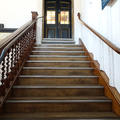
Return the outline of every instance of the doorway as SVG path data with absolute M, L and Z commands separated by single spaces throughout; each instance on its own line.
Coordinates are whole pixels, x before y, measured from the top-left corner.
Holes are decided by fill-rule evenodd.
M 45 0 L 44 5 L 45 3 L 44 12 L 44 38 L 72 38 L 72 26 L 71 5 L 71 0 Z

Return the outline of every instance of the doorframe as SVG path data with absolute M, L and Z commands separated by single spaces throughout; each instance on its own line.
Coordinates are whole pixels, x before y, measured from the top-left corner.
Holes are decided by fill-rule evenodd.
M 72 34 L 72 38 L 70 39 L 74 39 L 74 0 L 71 0 L 72 5 L 71 6 L 71 15 L 72 13 L 71 17 L 72 23 L 71 22 L 72 26 L 71 24 L 72 28 L 72 32 L 71 30 Z M 45 0 L 42 0 L 42 16 L 44 16 L 45 8 Z M 42 26 L 42 39 L 44 39 L 44 21 L 43 19 Z

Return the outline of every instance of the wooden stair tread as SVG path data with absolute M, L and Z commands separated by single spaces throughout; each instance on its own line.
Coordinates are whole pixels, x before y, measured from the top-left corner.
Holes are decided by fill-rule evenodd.
M 44 119 L 49 120 L 47 119 L 56 120 L 71 120 L 75 119 L 84 120 L 90 119 L 92 120 L 96 119 L 103 120 L 110 120 L 119 119 L 117 115 L 112 112 L 112 101 L 104 95 L 104 87 L 98 84 L 99 77 L 95 73 L 95 68 L 92 67 L 93 63 L 90 61 L 89 57 L 86 53 L 81 45 L 75 45 L 75 42 L 71 40 L 69 41 L 64 40 L 60 41 L 49 40 L 43 40 L 41 45 L 37 45 L 33 46 L 33 49 L 29 58 L 26 62 L 19 77 L 17 83 L 13 86 L 13 90 L 10 97 L 6 102 L 4 109 L 4 113 L 0 116 L 0 119 L 5 120 L 33 120 Z M 59 80 L 63 80 L 60 83 Z M 69 82 L 70 78 L 72 80 Z M 83 81 L 87 80 L 87 82 Z M 63 65 L 66 64 L 66 66 Z
M 70 69 L 73 70 L 79 69 L 80 70 L 94 70 L 94 68 L 90 67 L 23 67 L 23 69 L 46 69 L 59 70 L 59 69 L 64 70 Z
M 50 85 L 40 86 L 42 85 L 36 86 L 32 86 L 28 85 L 30 86 L 24 85 L 26 86 L 20 85 L 16 85 L 12 87 L 15 88 L 27 88 L 25 89 L 30 88 L 57 88 L 61 89 L 66 88 L 67 90 L 67 88 L 71 89 L 75 89 L 86 88 L 102 88 L 102 89 L 105 87 L 98 85 L 83 85 L 75 86 L 71 86 L 61 85 L 63 86 L 55 85 L 55 86 L 48 84 Z
M 9 100 L 108 100 L 108 98 L 104 96 L 69 96 L 65 97 L 10 97 Z
M 40 46 L 36 46 L 32 48 L 46 48 L 50 49 L 48 48 L 59 49 L 80 49 L 80 50 L 84 48 L 80 47 L 46 47 Z
M 8 100 L 7 99 L 6 103 L 107 103 L 107 102 L 111 103 L 113 101 L 109 100 L 10 100 L 12 99 Z
M 88 56 L 84 56 L 82 55 L 80 56 L 76 55 L 78 56 L 66 55 L 68 56 L 64 55 L 30 55 L 30 57 L 59 57 L 64 58 L 62 57 L 75 58 L 88 58 Z
M 45 83 L 43 84 L 41 83 L 41 84 L 31 85 L 31 86 L 29 85 L 29 82 L 28 85 L 26 84 L 26 85 L 19 85 L 19 84 L 16 84 L 14 88 L 16 88 L 17 86 L 27 87 L 30 86 L 30 88 L 32 88 L 32 86 L 33 86 L 33 88 L 35 88 L 35 86 L 39 88 L 42 88 L 42 86 L 47 87 L 49 88 L 50 87 L 50 88 L 53 87 L 53 88 L 60 88 L 61 87 L 61 88 L 87 88 L 88 87 L 88 88 L 104 88 L 102 86 L 96 86 L 97 84 L 83 84 L 83 85 L 81 85 L 81 83 L 79 84 L 79 83 L 72 83 L 70 84 L 70 83 L 69 84 L 66 83 L 66 84 L 63 83 L 63 84 L 61 84 L 59 83 L 59 84 L 56 84 L 56 83 Z M 84 86 L 82 87 L 82 86 Z M 40 87 L 41 86 L 41 87 Z M 56 86 L 56 87 L 55 87 Z
M 44 52 L 51 53 L 85 53 L 85 51 L 48 51 L 38 50 L 34 50 L 31 52 L 39 52 L 46 53 Z
M 39 45 L 40 47 L 43 46 L 55 46 L 53 47 L 58 46 L 66 46 L 64 47 L 68 46 L 72 46 L 71 45 L 75 47 L 79 47 L 83 45 L 81 45 L 69 44 L 44 44 L 38 45 L 36 44 L 34 45 L 38 47 Z
M 47 61 L 37 60 L 29 60 L 25 62 L 31 62 L 31 63 L 33 62 L 40 63 L 38 62 L 43 63 L 93 63 L 90 61 L 49 61 L 45 60 Z
M 27 119 L 32 120 L 33 120 L 41 118 L 49 120 L 48 119 L 48 118 L 54 120 L 52 119 L 59 120 L 64 119 L 69 120 L 78 119 L 76 120 L 83 119 L 81 120 L 86 119 L 84 120 L 88 119 L 91 120 L 89 119 L 93 120 L 96 119 L 107 120 L 109 119 L 114 120 L 115 118 L 119 120 L 118 116 L 116 115 L 112 112 L 58 112 L 60 113 L 56 112 L 51 112 L 53 113 L 47 112 L 42 112 L 40 113 L 10 113 L 2 114 L 0 117 L 0 118 L 6 118 L 6 120 L 26 120 L 24 119 L 29 120 Z M 1 119 L 3 120 L 5 119 Z
M 98 78 L 100 76 L 88 76 L 86 75 L 87 76 L 74 75 L 64 76 L 60 76 L 48 75 L 49 76 L 45 75 L 46 76 L 42 75 L 21 75 L 18 77 L 28 77 L 41 78 Z

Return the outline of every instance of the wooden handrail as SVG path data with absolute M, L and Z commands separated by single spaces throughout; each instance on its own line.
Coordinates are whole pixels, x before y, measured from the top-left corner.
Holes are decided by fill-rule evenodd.
M 21 36 L 33 25 L 36 21 L 32 22 L 29 26 L 25 26 L 27 27 L 22 31 L 20 31 L 18 35 L 12 39 L 12 41 L 7 44 L 3 49 L 1 52 L 0 59 L 0 63 L 1 63 L 5 56 L 9 48 L 13 45 L 14 45 L 14 44 L 19 38 Z M 11 35 L 14 36 L 14 35 L 15 34 Z
M 82 20 L 81 19 L 80 13 L 78 13 L 78 17 L 82 25 L 84 25 L 86 27 L 99 38 L 112 49 L 119 54 L 120 54 L 120 48 L 118 47 L 113 43 L 107 39 L 99 33 L 94 30 L 94 29 L 89 26 Z
M 23 66 L 27 59 L 29 55 L 32 50 L 32 48 L 36 40 L 36 23 L 38 19 L 42 18 L 44 17 L 41 17 L 37 18 L 38 13 L 37 15 L 35 12 L 36 16 L 34 14 L 32 17 L 32 21 L 29 22 L 20 28 L 4 40 L 6 41 L 1 44 L 0 45 L 0 69 L 1 73 L 0 80 L 1 84 L 0 85 L 0 107 L 2 107 L 2 106 L 7 98 L 7 97 L 19 74 L 23 67 Z
M 39 17 L 38 18 L 32 21 L 30 21 L 26 24 L 22 26 L 22 27 L 17 30 L 12 34 L 8 37 L 2 40 L 5 42 L 0 44 L 1 45 L 0 48 L 0 55 L 1 53 L 0 57 L 0 61 L 1 63 L 3 56 L 4 58 L 5 53 L 10 46 L 11 45 L 13 45 L 16 40 L 23 34 L 24 34 L 24 32 L 28 29 L 34 24 L 35 24 L 35 22 L 39 19 L 44 17 L 45 16 Z
M 6 38 L 1 41 L 0 44 L 0 49 L 4 48 L 5 46 L 9 44 L 9 42 L 10 42 L 23 31 L 33 22 L 31 21 L 30 21 L 18 29 Z

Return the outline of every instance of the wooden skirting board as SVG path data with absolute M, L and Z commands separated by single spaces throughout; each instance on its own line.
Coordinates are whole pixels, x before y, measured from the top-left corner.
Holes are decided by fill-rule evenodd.
M 94 60 L 94 56 L 91 52 L 90 54 L 87 49 L 81 39 L 80 40 L 80 44 L 81 44 L 85 47 L 83 48 L 86 52 L 86 53 L 89 57 L 92 62 L 92 65 L 95 69 L 95 74 L 99 76 L 100 76 L 99 79 L 99 84 L 103 85 L 105 89 L 105 94 L 108 98 L 112 99 L 112 104 L 113 102 L 112 107 L 113 111 L 118 115 L 120 116 L 120 95 L 118 91 L 117 92 L 116 88 L 110 86 L 109 83 L 109 79 L 105 72 L 100 70 L 100 64 L 96 61 Z

